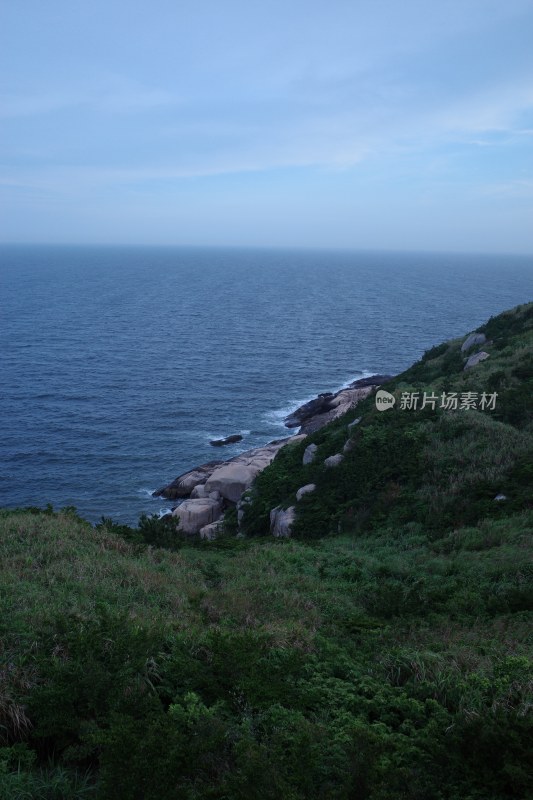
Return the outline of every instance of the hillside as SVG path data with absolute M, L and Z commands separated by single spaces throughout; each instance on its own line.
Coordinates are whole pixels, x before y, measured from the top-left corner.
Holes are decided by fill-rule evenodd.
M 416 365 L 382 386 L 397 399 L 392 409 L 378 412 L 374 396 L 297 444 L 282 449 L 247 494 L 238 530 L 236 511 L 226 513 L 226 534 L 212 542 L 179 535 L 171 521 L 142 520 L 137 530 L 105 521 L 95 529 L 70 510 L 0 511 L 0 798 L 214 799 L 301 800 L 522 800 L 533 795 L 532 666 L 533 402 L 533 303 L 492 318 L 477 331 L 487 340 L 461 352 L 466 337 L 434 347 Z M 291 537 L 272 537 L 270 512 L 295 507 Z M 465 371 L 465 360 L 482 349 L 489 356 Z M 440 408 L 443 395 L 457 394 L 458 408 Z M 313 461 L 302 464 L 308 445 L 317 445 Z M 310 484 L 317 488 L 296 500 L 297 489 Z M 417 391 L 421 408 L 406 408 Z M 325 459 L 341 454 L 338 466 L 327 466 Z
M 297 509 L 292 534 L 308 537 L 331 533 L 368 531 L 377 526 L 409 524 L 436 536 L 460 526 L 477 523 L 481 518 L 507 518 L 510 512 L 531 508 L 533 480 L 532 456 L 533 388 L 533 303 L 492 319 L 478 331 L 488 341 L 462 351 L 466 337 L 432 348 L 417 364 L 381 387 L 396 397 L 395 405 L 386 411 L 377 411 L 374 397 L 369 397 L 344 416 L 293 447 L 281 450 L 274 464 L 257 478 L 242 525 L 245 534 L 259 534 L 268 531 L 270 509 L 280 505 Z M 465 369 L 465 361 L 479 350 L 488 357 L 473 367 Z M 313 462 L 304 466 L 302 456 L 311 443 L 318 447 Z M 299 487 L 315 484 L 316 490 L 295 503 Z M 333 469 L 324 464 L 326 458 L 342 454 L 342 463 Z M 505 495 L 505 501 L 493 501 L 497 495 Z

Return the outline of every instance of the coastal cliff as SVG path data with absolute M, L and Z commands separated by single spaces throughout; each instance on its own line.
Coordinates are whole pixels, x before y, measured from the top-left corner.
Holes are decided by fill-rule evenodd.
M 184 500 L 171 512 L 183 532 L 212 538 L 226 531 L 245 535 L 318 536 L 370 523 L 388 513 L 426 525 L 474 522 L 484 514 L 500 515 L 504 506 L 518 508 L 524 498 L 513 486 L 512 468 L 518 471 L 530 444 L 531 400 L 532 305 L 528 304 L 494 318 L 474 332 L 432 348 L 418 363 L 396 377 L 380 375 L 358 380 L 336 393 L 324 393 L 292 412 L 285 420 L 287 428 L 298 428 L 298 434 L 235 456 L 227 461 L 212 461 L 185 473 L 155 494 L 171 499 Z
M 154 492 L 155 497 L 161 496 L 168 499 L 189 498 L 180 503 L 172 512 L 183 532 L 189 534 L 198 534 L 203 538 L 212 538 L 220 531 L 225 509 L 238 504 L 242 496 L 252 485 L 256 477 L 271 463 L 282 448 L 303 441 L 309 433 L 314 432 L 341 416 L 375 391 L 384 381 L 389 380 L 390 376 L 375 375 L 368 378 L 357 380 L 335 393 L 325 393 L 296 409 L 284 421 L 287 428 L 299 427 L 299 434 L 270 442 L 264 446 L 247 451 L 225 461 L 219 460 L 207 462 L 180 475 L 168 485 Z M 234 435 L 211 443 L 219 445 L 235 440 Z

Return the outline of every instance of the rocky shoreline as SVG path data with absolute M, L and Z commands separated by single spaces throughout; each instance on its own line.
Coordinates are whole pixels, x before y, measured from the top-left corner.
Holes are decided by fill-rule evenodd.
M 224 510 L 236 506 L 239 512 L 242 495 L 252 484 L 256 476 L 272 462 L 281 448 L 304 440 L 307 435 L 316 431 L 354 407 L 392 376 L 376 375 L 354 381 L 336 393 L 325 392 L 298 408 L 283 421 L 288 429 L 299 428 L 298 433 L 281 439 L 272 441 L 263 446 L 247 451 L 227 460 L 212 460 L 180 475 L 169 484 L 155 491 L 152 496 L 182 500 L 171 512 L 183 533 L 209 539 L 214 538 L 223 521 Z M 277 536 L 293 517 L 275 508 L 272 513 L 272 527 Z M 312 491 L 311 487 L 302 487 L 308 491 Z

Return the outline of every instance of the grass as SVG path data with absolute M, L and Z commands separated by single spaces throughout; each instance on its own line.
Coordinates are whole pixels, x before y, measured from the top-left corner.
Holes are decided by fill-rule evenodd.
M 529 398 L 531 331 L 530 305 L 487 323 L 489 359 L 465 374 L 459 340 L 439 346 L 387 387 L 398 395 L 407 387 L 480 392 L 497 385 L 503 399 L 494 412 L 374 411 L 371 399 L 309 438 L 319 446 L 316 462 L 304 468 L 301 458 L 307 442 L 284 449 L 257 480 L 244 520 L 245 538 L 227 535 L 216 542 L 190 542 L 164 523 L 144 519 L 136 530 L 105 521 L 95 530 L 72 511 L 0 511 L 0 796 L 137 800 L 264 798 L 298 800 L 506 800 L 531 796 L 533 674 L 531 642 L 533 587 L 532 429 Z M 277 541 L 267 534 L 270 507 L 294 504 L 297 488 L 314 481 L 318 490 L 301 500 L 294 538 Z M 322 460 L 341 449 L 354 416 L 364 417 L 352 434 L 356 445 L 337 470 L 325 469 Z

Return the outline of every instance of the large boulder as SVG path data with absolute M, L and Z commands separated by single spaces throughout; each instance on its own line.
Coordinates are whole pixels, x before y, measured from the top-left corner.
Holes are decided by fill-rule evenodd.
M 241 496 L 251 485 L 255 477 L 263 470 L 270 465 L 281 448 L 289 444 L 294 444 L 304 439 L 306 436 L 300 435 L 272 442 L 264 446 L 243 453 L 227 462 L 212 472 L 205 485 L 206 492 L 209 493 L 215 490 L 219 491 L 223 498 L 234 503 L 238 502 Z
M 343 461 L 344 457 L 342 454 L 335 454 L 325 459 L 324 463 L 326 467 L 331 468 L 336 467 Z
M 320 414 L 327 406 L 329 401 L 334 398 L 334 394 L 330 392 L 319 395 L 314 399 L 301 406 L 284 419 L 284 425 L 289 428 L 300 426 L 307 419 L 317 414 Z
M 463 369 L 466 370 L 476 366 L 479 363 L 489 358 L 489 354 L 483 351 L 481 351 L 470 356 L 467 361 Z
M 189 499 L 180 504 L 171 514 L 179 523 L 179 527 L 185 534 L 197 534 L 205 526 L 219 519 L 222 513 L 222 502 L 207 497 L 205 498 Z
M 286 537 L 290 536 L 291 531 L 296 515 L 296 510 L 294 506 L 292 506 L 287 509 L 283 509 L 279 507 L 274 508 L 270 513 L 270 529 L 273 536 L 278 537 Z
M 233 434 L 221 439 L 211 440 L 210 443 L 213 446 L 219 447 L 239 442 L 243 439 L 243 436 L 239 434 Z
M 318 430 L 332 420 L 340 416 L 374 391 L 376 387 L 390 380 L 392 376 L 388 375 L 374 375 L 369 377 L 356 380 L 344 388 L 335 393 L 323 393 L 300 407 L 285 418 L 284 423 L 287 427 L 295 427 L 300 425 L 300 433 L 310 434 Z
M 270 442 L 266 445 L 242 453 L 227 461 L 211 461 L 181 475 L 170 484 L 155 492 L 154 496 L 163 496 L 170 499 L 190 496 L 193 491 L 198 499 L 203 495 L 202 491 L 195 487 L 206 485 L 205 495 L 208 496 L 213 490 L 218 489 L 218 486 L 207 487 L 207 483 L 214 473 L 231 466 L 240 465 L 248 468 L 247 477 L 243 484 L 248 487 L 250 473 L 254 473 L 253 477 L 270 464 L 280 449 L 289 444 L 295 444 L 304 439 L 306 435 L 298 435 Z
M 330 422 L 343 415 L 362 400 L 375 391 L 376 385 L 351 387 L 341 390 L 330 398 L 319 413 L 307 418 L 303 421 L 300 429 L 300 433 L 310 434 L 320 429 Z
M 379 386 L 391 380 L 394 376 L 390 375 L 375 374 L 368 377 L 364 378 L 357 379 L 349 384 L 349 388 L 363 388 L 371 386 L 372 387 Z
M 312 483 L 304 486 L 298 489 L 296 493 L 296 498 L 298 502 L 305 495 L 314 492 L 316 489 L 316 485 Z
M 221 531 L 223 526 L 223 516 L 216 521 L 204 526 L 199 530 L 199 534 L 200 538 L 208 540 L 214 540 Z
M 180 475 L 169 485 L 154 492 L 153 497 L 162 496 L 168 499 L 173 499 L 181 497 L 188 497 L 191 493 L 195 486 L 205 483 L 210 474 L 219 466 L 225 462 L 220 460 L 208 462 L 194 469 Z
M 470 333 L 463 343 L 461 347 L 461 351 L 466 352 L 475 346 L 483 345 L 487 341 L 485 334 L 481 333 Z
M 318 448 L 316 444 L 310 444 L 305 448 L 302 461 L 303 465 L 307 465 L 313 462 L 316 456 L 316 453 Z
M 251 485 L 254 479 L 259 472 L 260 468 L 251 464 L 233 463 L 230 462 L 214 471 L 206 483 L 205 488 L 207 493 L 215 491 L 220 492 L 221 496 L 230 502 L 237 503 L 241 496 Z

